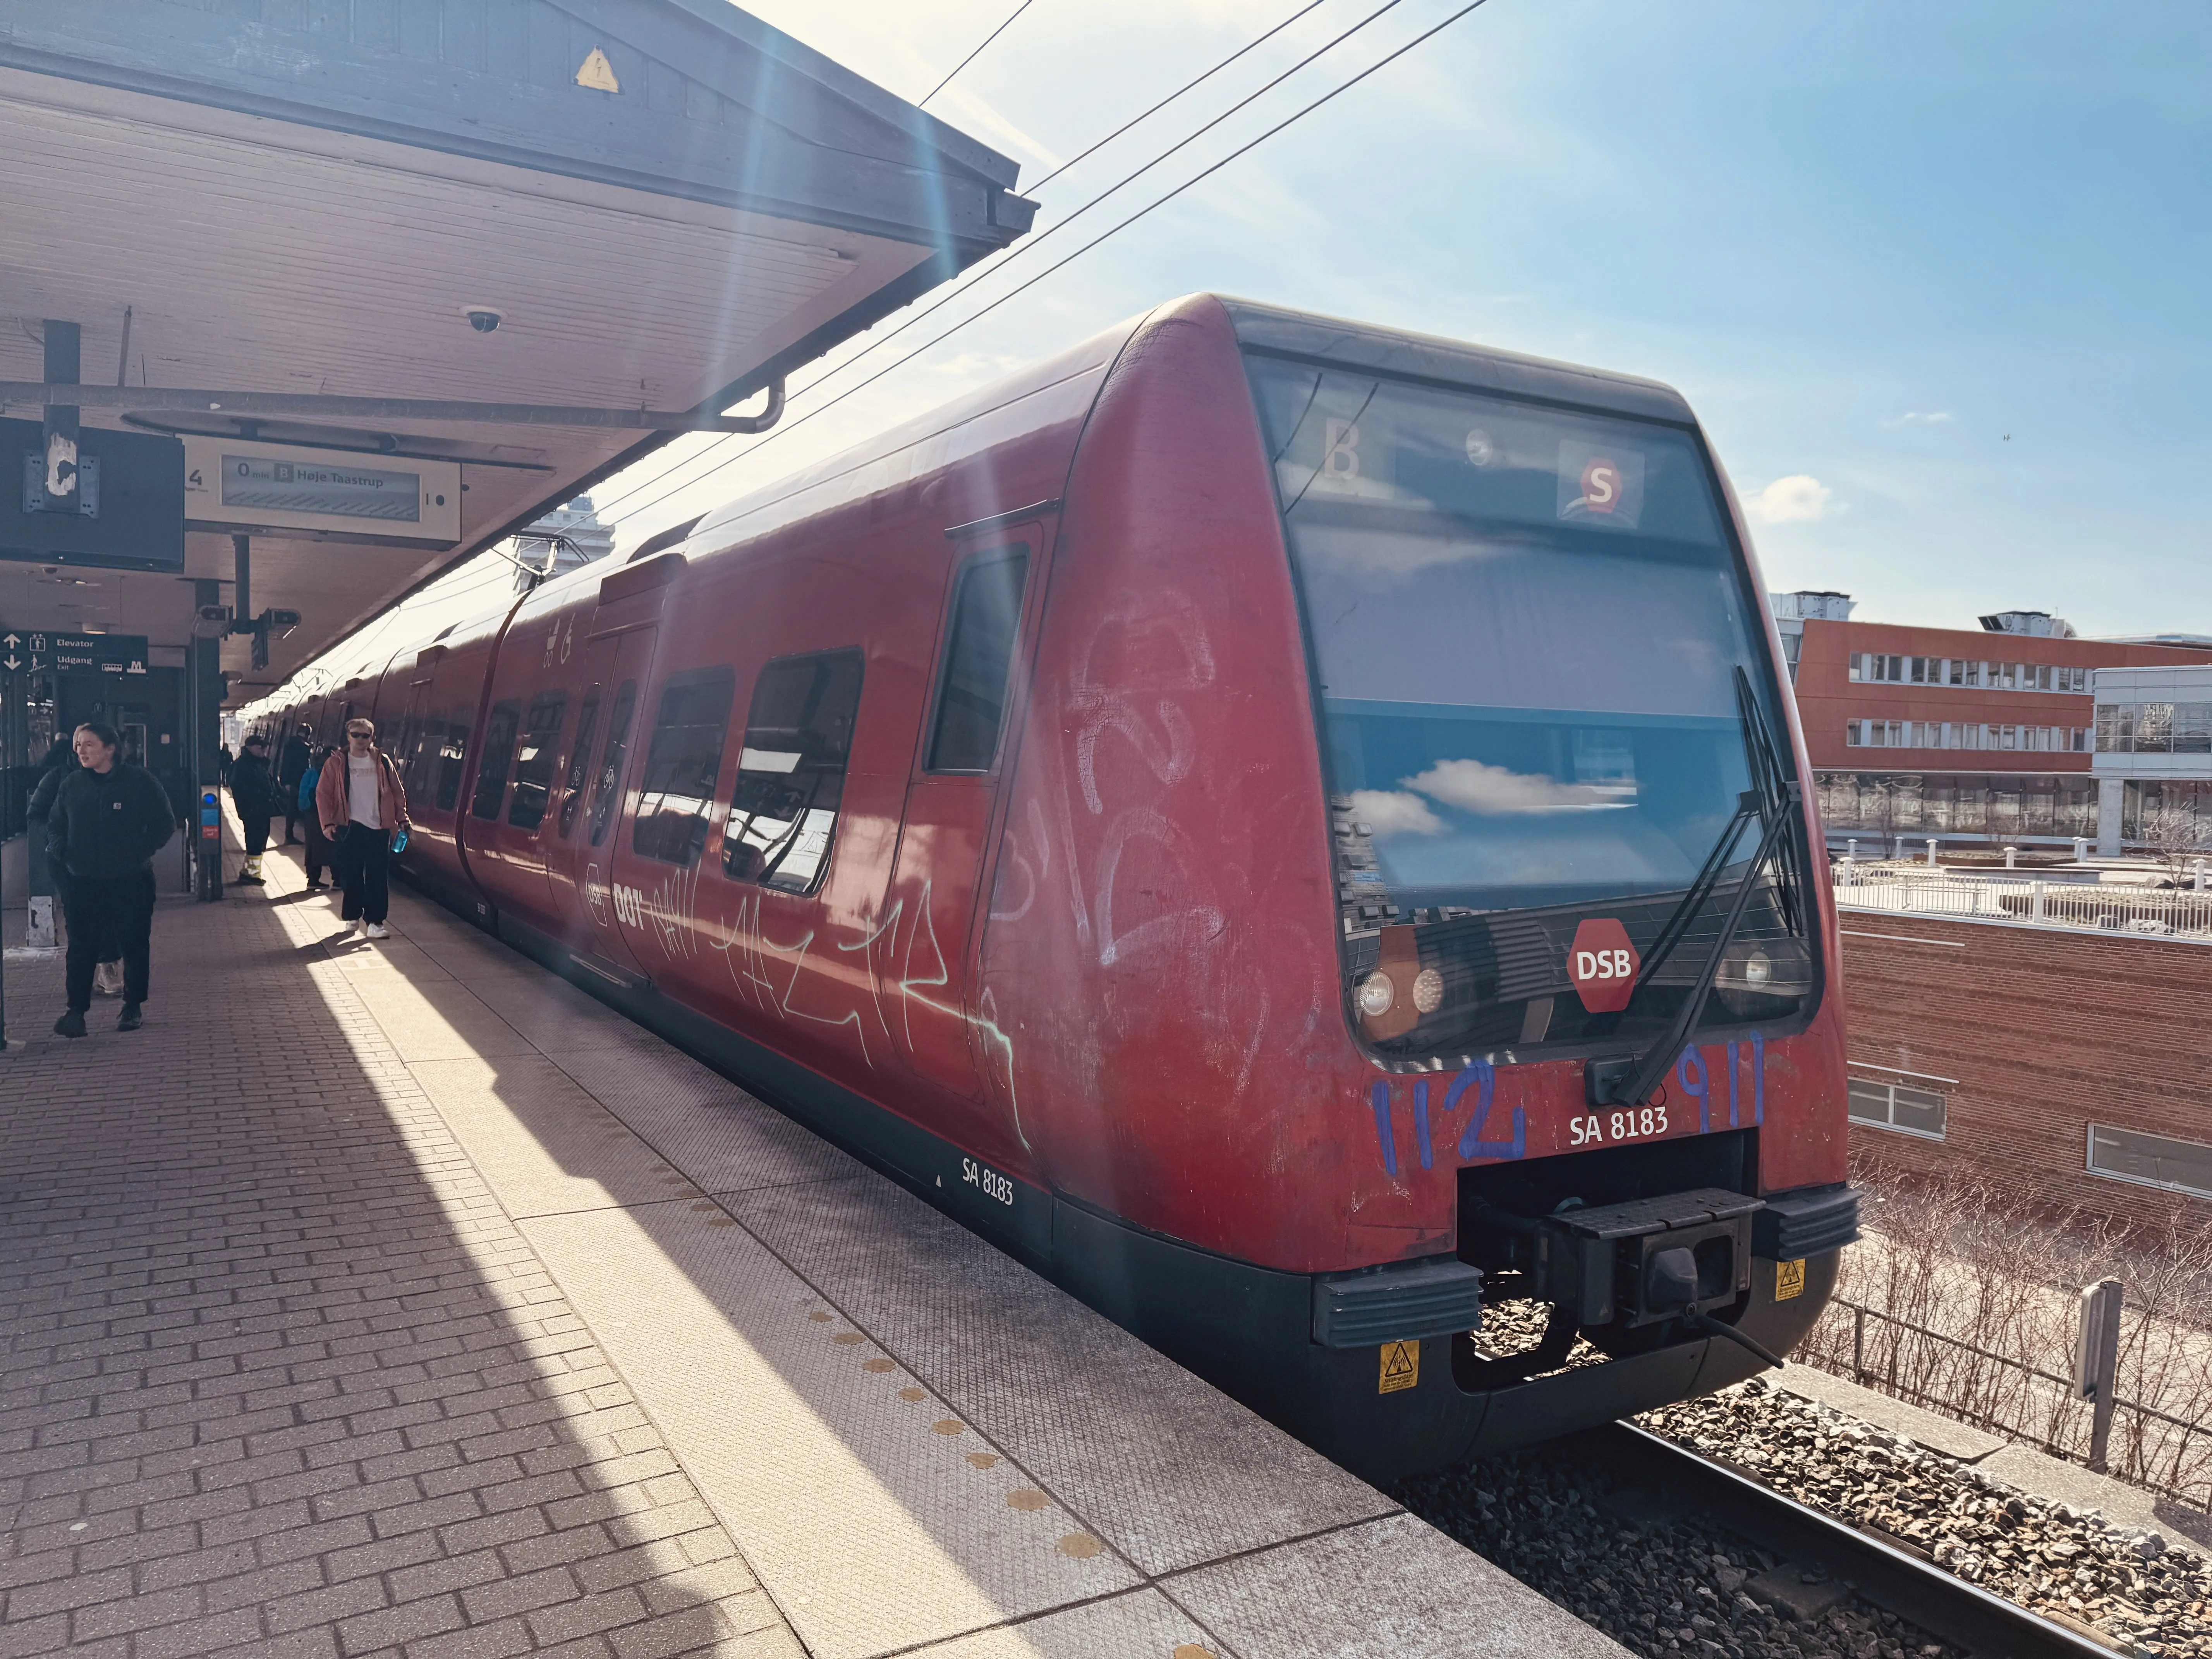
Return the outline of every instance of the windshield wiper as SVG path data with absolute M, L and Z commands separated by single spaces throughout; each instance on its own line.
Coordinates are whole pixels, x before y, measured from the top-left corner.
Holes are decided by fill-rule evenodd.
M 1689 925 L 1710 896 L 1747 824 L 1756 817 L 1764 830 L 1708 956 L 1680 1009 L 1660 1037 L 1634 1060 L 1592 1060 L 1586 1065 L 1586 1093 L 1592 1104 L 1638 1104 L 1645 1100 L 1674 1064 L 1684 1042 L 1696 1029 L 1714 987 L 1723 961 L 1741 924 L 1763 868 L 1774 861 L 1778 907 L 1790 933 L 1802 933 L 1794 843 L 1786 833 L 1802 807 L 1800 787 L 1784 777 L 1778 756 L 1743 668 L 1737 666 L 1735 678 L 1749 766 L 1755 787 L 1741 796 L 1738 808 L 1688 892 L 1662 929 L 1638 974 L 1638 989 L 1686 935 Z

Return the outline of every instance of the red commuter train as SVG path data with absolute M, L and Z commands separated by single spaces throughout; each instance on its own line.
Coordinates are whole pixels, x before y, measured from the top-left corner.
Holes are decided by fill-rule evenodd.
M 1846 1176 L 1841 973 L 1803 747 L 1747 535 L 1690 409 L 1662 385 L 1208 296 L 1188 297 L 603 564 L 561 577 L 284 718 L 374 717 L 405 773 L 417 830 L 401 861 L 410 878 L 872 1162 L 1088 1303 L 1353 1469 L 1387 1480 L 1739 1381 L 1802 1336 L 1826 1300 L 1857 1212 Z M 1485 1342 L 1482 1308 L 1517 1300 L 1547 1310 L 1534 1341 Z

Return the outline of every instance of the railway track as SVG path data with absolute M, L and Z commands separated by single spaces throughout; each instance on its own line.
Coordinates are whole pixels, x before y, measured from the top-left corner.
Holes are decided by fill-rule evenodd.
M 1801 1606 L 1817 1605 L 1824 1585 L 1856 1595 L 1948 1645 L 1984 1659 L 2105 1659 L 2136 1651 L 2132 1646 L 2057 1623 L 1965 1581 L 1935 1563 L 1912 1544 L 1808 1507 L 1772 1489 L 1756 1476 L 1626 1423 L 1614 1423 L 1560 1444 L 1559 1454 L 1602 1473 L 1612 1484 L 1613 1508 L 1632 1510 L 1641 1500 L 1657 1511 L 1694 1516 L 1765 1552 L 1779 1554 L 1798 1572 Z M 1791 1573 L 1778 1567 L 1772 1575 L 1785 1581 Z

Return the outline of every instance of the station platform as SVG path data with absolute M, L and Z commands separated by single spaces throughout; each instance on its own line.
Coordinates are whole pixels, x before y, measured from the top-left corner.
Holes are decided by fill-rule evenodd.
M 161 904 L 144 1029 L 117 1034 L 113 1000 L 96 1002 L 86 1040 L 47 1035 L 62 1000 L 59 959 L 6 963 L 10 1051 L 0 1057 L 0 1659 L 55 1652 L 145 1659 L 215 1654 L 489 1659 L 526 1652 L 635 1659 L 683 1653 L 961 1659 L 1321 1659 L 1321 1656 L 1618 1656 L 1625 1650 L 750 1095 L 443 910 L 395 890 L 390 941 L 343 935 L 330 896 L 305 893 L 295 848 L 220 905 Z

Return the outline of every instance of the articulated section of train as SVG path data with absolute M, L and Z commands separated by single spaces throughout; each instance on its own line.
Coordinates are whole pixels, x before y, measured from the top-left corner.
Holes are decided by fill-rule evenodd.
M 1847 1185 L 1841 980 L 1802 745 L 1741 518 L 1686 404 L 1655 384 L 1200 295 L 1170 304 L 994 388 L 647 543 L 617 568 L 589 565 L 286 715 L 323 733 L 367 713 L 404 772 L 417 829 L 400 862 L 418 884 L 726 1069 L 1334 1458 L 1380 1480 L 1724 1386 L 1793 1344 L 1824 1305 L 1856 1212 Z M 1482 1308 L 1515 1299 L 1552 1310 L 1540 1343 L 1503 1355 L 1481 1340 Z

